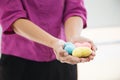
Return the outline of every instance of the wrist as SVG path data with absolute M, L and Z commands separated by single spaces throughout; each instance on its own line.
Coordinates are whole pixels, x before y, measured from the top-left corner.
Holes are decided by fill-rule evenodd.
M 52 47 L 54 49 L 55 49 L 59 47 L 64 46 L 65 43 L 66 42 L 60 39 L 57 39 L 53 42 Z

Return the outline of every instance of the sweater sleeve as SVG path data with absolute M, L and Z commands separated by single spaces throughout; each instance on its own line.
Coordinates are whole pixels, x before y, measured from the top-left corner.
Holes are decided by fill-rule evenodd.
M 13 34 L 14 32 L 11 26 L 12 26 L 12 23 L 16 20 L 20 18 L 27 18 L 27 16 L 25 10 L 24 11 L 23 6 L 21 0 L 0 0 L 0 23 L 2 27 L 2 32 L 5 34 Z
M 87 20 L 86 22 L 87 18 L 87 12 L 84 4 L 84 0 L 66 0 L 65 5 L 64 13 L 63 22 L 65 22 L 69 17 L 74 16 L 78 16 L 82 18 L 83 22 L 83 27 L 84 29 L 87 25 Z

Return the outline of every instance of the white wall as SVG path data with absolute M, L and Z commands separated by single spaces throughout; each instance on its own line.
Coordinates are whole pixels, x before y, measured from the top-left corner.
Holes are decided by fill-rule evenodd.
M 120 0 L 85 0 L 86 7 L 88 12 L 88 26 L 93 27 L 101 27 L 104 26 L 102 27 L 107 26 L 105 27 L 109 26 L 107 27 L 112 26 L 120 26 Z

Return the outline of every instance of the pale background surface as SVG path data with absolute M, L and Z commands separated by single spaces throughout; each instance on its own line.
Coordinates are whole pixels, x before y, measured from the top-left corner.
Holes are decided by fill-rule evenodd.
M 82 35 L 86 36 L 92 39 L 96 44 L 98 48 L 97 54 L 94 60 L 88 63 L 79 63 L 78 66 L 78 80 L 120 80 L 120 45 L 120 0 L 85 0 L 86 6 L 88 10 L 88 27 L 87 29 L 83 31 Z
M 97 28 L 87 29 L 83 31 L 83 35 L 88 37 L 92 39 L 96 43 L 98 50 L 96 56 L 94 60 L 88 63 L 79 63 L 78 66 L 78 79 L 81 80 L 120 80 L 120 35 L 119 37 L 120 33 L 120 27 L 105 27 L 103 28 Z
M 107 26 L 105 27 L 114 26 L 120 26 L 120 0 L 85 0 L 86 7 L 88 12 L 88 23 L 89 27 L 104 27 Z
M 83 35 L 90 38 L 91 39 L 95 42 L 98 48 L 97 54 L 94 60 L 88 63 L 79 63 L 78 66 L 78 80 L 120 80 L 120 45 L 120 0 L 85 0 L 86 7 L 88 11 L 88 28 L 84 30 L 83 31 L 82 35 Z M 1 26 L 0 28 L 0 35 L 1 33 Z

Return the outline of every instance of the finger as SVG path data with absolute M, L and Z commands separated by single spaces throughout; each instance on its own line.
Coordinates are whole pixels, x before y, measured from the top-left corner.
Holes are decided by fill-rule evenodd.
M 91 54 L 89 57 L 90 60 L 93 60 L 95 56 L 95 54 Z
M 96 56 L 95 51 L 92 51 L 91 55 L 89 56 Z
M 97 46 L 95 44 L 91 44 L 93 45 L 92 48 L 93 51 L 97 51 Z
M 94 59 L 94 56 L 89 56 L 89 59 L 92 60 Z
M 59 55 L 61 57 L 65 57 L 69 55 L 65 50 L 61 49 L 60 48 Z
M 88 58 L 80 58 L 82 63 L 85 62 L 87 62 L 91 60 Z
M 60 62 L 63 63 L 73 64 L 72 65 L 79 63 L 78 62 L 66 60 L 62 60 L 61 58 Z
M 66 51 L 61 51 L 63 52 L 60 52 L 58 56 L 59 56 L 59 60 L 62 62 L 65 62 L 66 58 L 66 57 L 70 54 L 66 53 Z
M 90 41 L 88 41 L 92 46 L 91 50 L 92 49 L 94 51 L 98 50 L 97 49 L 97 46 L 95 44 L 91 39 Z
M 97 46 L 95 44 L 92 48 L 93 51 L 97 51 Z
M 72 62 L 79 63 L 81 61 L 80 58 L 72 56 L 69 56 L 68 59 L 71 63 Z
M 64 56 L 64 61 L 68 63 L 75 64 L 79 63 L 80 61 L 80 59 L 76 57 L 69 55 L 65 57 Z

